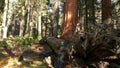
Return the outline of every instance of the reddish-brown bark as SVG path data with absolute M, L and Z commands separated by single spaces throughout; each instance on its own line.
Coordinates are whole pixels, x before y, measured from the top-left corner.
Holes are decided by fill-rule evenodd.
M 102 0 L 102 17 L 103 21 L 107 19 L 112 17 L 112 9 L 111 4 L 111 0 Z
M 78 20 L 78 10 L 77 5 L 78 7 L 77 2 L 77 0 L 66 0 L 65 7 L 65 12 L 64 10 L 65 15 L 64 22 L 63 30 L 61 35 L 61 39 L 62 38 L 66 40 L 70 40 L 72 37 L 76 28 L 76 27 Z
M 105 28 L 109 29 L 113 29 L 113 25 L 112 21 L 111 17 L 112 19 L 112 11 L 111 0 L 102 0 L 102 22 L 103 22 L 108 26 Z

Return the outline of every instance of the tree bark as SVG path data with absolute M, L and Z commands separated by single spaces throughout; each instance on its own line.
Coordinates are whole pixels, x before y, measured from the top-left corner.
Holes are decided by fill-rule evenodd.
M 8 5 L 8 0 L 5 0 L 5 4 L 3 16 L 3 24 L 2 22 L 3 29 L 3 33 L 2 37 L 5 38 L 7 37 L 7 28 L 9 28 L 5 25 L 7 25 L 7 17 Z
M 25 22 L 23 18 L 21 18 L 20 23 L 20 31 L 19 36 L 22 37 L 23 37 L 24 29 L 24 24 Z
M 64 21 L 63 30 L 61 35 L 61 39 L 62 38 L 66 40 L 69 40 L 69 42 L 74 34 L 74 32 L 76 28 L 76 26 L 78 22 L 78 6 L 77 8 L 78 4 L 77 6 L 78 0 L 66 0 L 65 7 L 64 15 L 65 15 Z
M 102 22 L 106 24 L 108 29 L 111 28 L 109 29 L 113 28 L 113 24 L 111 19 L 112 17 L 112 11 L 111 0 L 102 0 Z
M 38 17 L 38 34 L 41 35 L 41 22 L 42 24 L 41 17 L 41 13 Z
M 25 17 L 27 12 L 26 11 L 25 6 L 22 6 L 22 16 L 19 21 L 20 21 L 20 29 L 19 36 L 22 37 L 24 36 L 24 32 L 26 31 L 23 31 L 27 28 L 25 28 L 25 24 L 26 18 Z

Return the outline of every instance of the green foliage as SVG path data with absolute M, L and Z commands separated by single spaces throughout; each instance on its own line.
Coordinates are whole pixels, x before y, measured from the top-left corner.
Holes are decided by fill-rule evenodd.
M 21 40 L 22 45 L 29 45 L 32 41 L 32 39 L 30 38 L 26 38 Z
M 4 0 L 0 0 L 0 11 L 3 11 L 4 7 Z
M 7 38 L 2 41 L 0 41 L 0 47 L 5 46 L 6 46 L 12 49 L 17 48 L 24 50 L 22 51 L 29 49 L 29 48 L 32 42 L 33 43 L 38 43 L 40 38 L 39 36 L 39 39 L 34 39 L 31 37 L 29 37 L 21 38 L 17 36 L 15 37 L 11 37 L 13 38 L 9 37 Z
M 0 46 L 7 46 L 8 45 L 5 40 L 4 41 L 0 41 Z
M 23 49 L 24 50 L 29 49 L 29 48 L 32 42 L 33 43 L 38 43 L 39 40 L 38 39 L 34 39 L 30 37 L 25 37 L 27 38 L 23 38 L 19 41 L 20 45 L 19 47 Z
M 0 49 L 0 58 L 3 57 L 4 57 L 6 56 L 1 53 L 2 52 Z

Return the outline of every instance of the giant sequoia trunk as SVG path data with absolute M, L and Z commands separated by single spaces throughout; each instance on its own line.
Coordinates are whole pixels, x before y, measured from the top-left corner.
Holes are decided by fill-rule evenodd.
M 103 21 L 106 25 L 107 23 L 107 28 L 113 28 L 112 19 L 111 21 L 112 15 L 112 11 L 111 0 L 102 0 L 102 23 Z
M 77 0 L 66 0 L 65 7 L 65 12 L 64 10 L 65 16 L 63 28 L 62 35 L 61 33 L 61 38 L 66 39 L 64 40 L 69 40 L 69 42 L 72 37 L 76 28 L 76 26 L 78 22 L 78 10 L 77 5 L 78 7 L 77 2 Z

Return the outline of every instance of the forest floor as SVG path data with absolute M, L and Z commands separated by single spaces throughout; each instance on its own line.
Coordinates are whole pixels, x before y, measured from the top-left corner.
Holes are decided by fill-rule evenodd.
M 41 63 L 43 62 L 37 61 L 33 61 L 33 63 L 22 62 L 18 62 L 17 59 L 17 58 L 3 57 L 1 58 L 0 59 L 0 68 L 45 68 L 45 66 Z
M 10 48 L 9 45 L 7 50 L 3 47 L 1 42 L 0 41 L 1 46 L 0 44 L 0 68 L 46 68 L 44 64 L 43 65 L 43 61 L 40 61 L 40 58 L 36 57 L 38 58 L 30 58 L 33 60 L 27 61 L 19 61 L 19 57 L 23 54 L 25 50 L 20 50 L 20 47 L 18 47 Z M 34 44 L 32 47 L 31 45 L 28 49 L 27 47 L 27 50 L 31 50 L 31 52 L 26 55 L 31 56 L 30 54 L 33 54 L 31 53 L 36 51 L 37 53 L 37 50 L 35 50 L 35 46 L 36 47 Z M 13 57 L 9 54 L 7 53 L 11 53 L 8 51 L 10 51 L 16 56 Z M 17 43 L 16 41 L 15 43 Z

